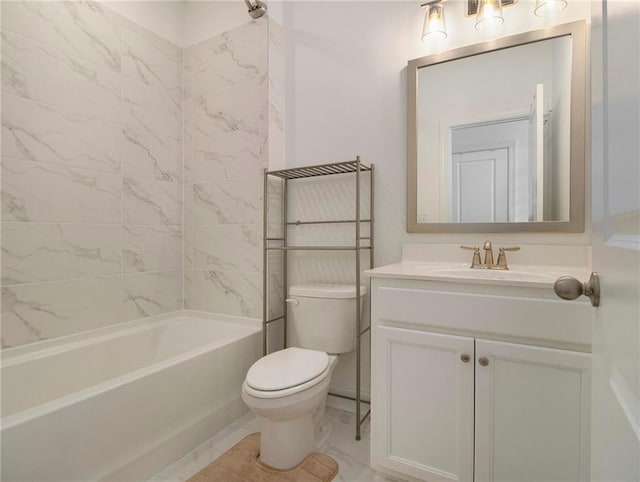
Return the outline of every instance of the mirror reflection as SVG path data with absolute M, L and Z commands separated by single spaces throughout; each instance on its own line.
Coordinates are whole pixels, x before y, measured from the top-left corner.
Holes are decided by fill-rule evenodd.
M 570 221 L 570 136 L 572 40 L 570 35 L 535 42 L 426 66 L 418 69 L 416 114 L 417 118 L 417 223 L 488 223 Z

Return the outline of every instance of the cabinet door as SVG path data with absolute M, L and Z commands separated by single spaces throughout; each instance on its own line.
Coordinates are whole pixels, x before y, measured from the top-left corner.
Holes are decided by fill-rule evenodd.
M 374 363 L 375 378 L 372 396 L 373 435 L 372 440 L 372 458 L 374 466 L 432 482 L 445 481 L 473 481 L 473 416 L 474 340 L 470 338 L 430 333 L 391 327 L 380 326 L 375 328 Z
M 506 343 L 476 340 L 475 482 L 515 482 L 519 481 L 544 482 L 561 481 L 589 481 L 590 354 Z

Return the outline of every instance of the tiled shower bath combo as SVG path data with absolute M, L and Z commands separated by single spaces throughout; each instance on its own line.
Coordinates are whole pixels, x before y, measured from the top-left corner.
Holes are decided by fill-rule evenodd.
M 262 170 L 284 150 L 270 142 L 270 136 L 282 143 L 283 77 L 268 65 L 282 66 L 283 42 L 282 28 L 266 16 L 183 49 L 97 2 L 17 2 L 2 3 L 2 309 L 3 385 L 3 479 L 44 480 L 46 474 L 59 480 L 129 477 L 139 481 L 149 477 L 246 412 L 238 390 L 249 366 L 260 356 L 257 330 L 251 319 L 260 317 L 261 303 Z M 37 464 L 25 462 L 36 433 L 51 455 Z M 198 390 L 179 390 L 174 382 L 205 379 Z M 29 376 L 37 397 L 18 387 L 24 376 Z M 94 461 L 84 448 L 102 446 L 103 457 Z M 92 430 L 86 416 L 102 412 Z M 112 421 L 107 435 L 100 428 L 106 419 Z M 180 312 L 185 309 L 216 314 Z

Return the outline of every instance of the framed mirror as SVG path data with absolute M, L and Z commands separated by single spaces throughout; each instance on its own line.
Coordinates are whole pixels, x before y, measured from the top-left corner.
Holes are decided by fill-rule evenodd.
M 407 232 L 584 232 L 586 89 L 585 22 L 575 22 L 517 35 L 412 60 L 408 64 L 408 111 Z

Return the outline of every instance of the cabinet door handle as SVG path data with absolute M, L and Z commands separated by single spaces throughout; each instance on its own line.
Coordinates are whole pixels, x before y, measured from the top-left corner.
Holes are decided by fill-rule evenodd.
M 469 354 L 462 354 L 460 358 L 462 362 L 467 363 L 469 362 L 471 358 Z
M 480 357 L 478 361 L 478 362 L 481 366 L 485 367 L 489 365 L 489 361 L 487 357 Z

